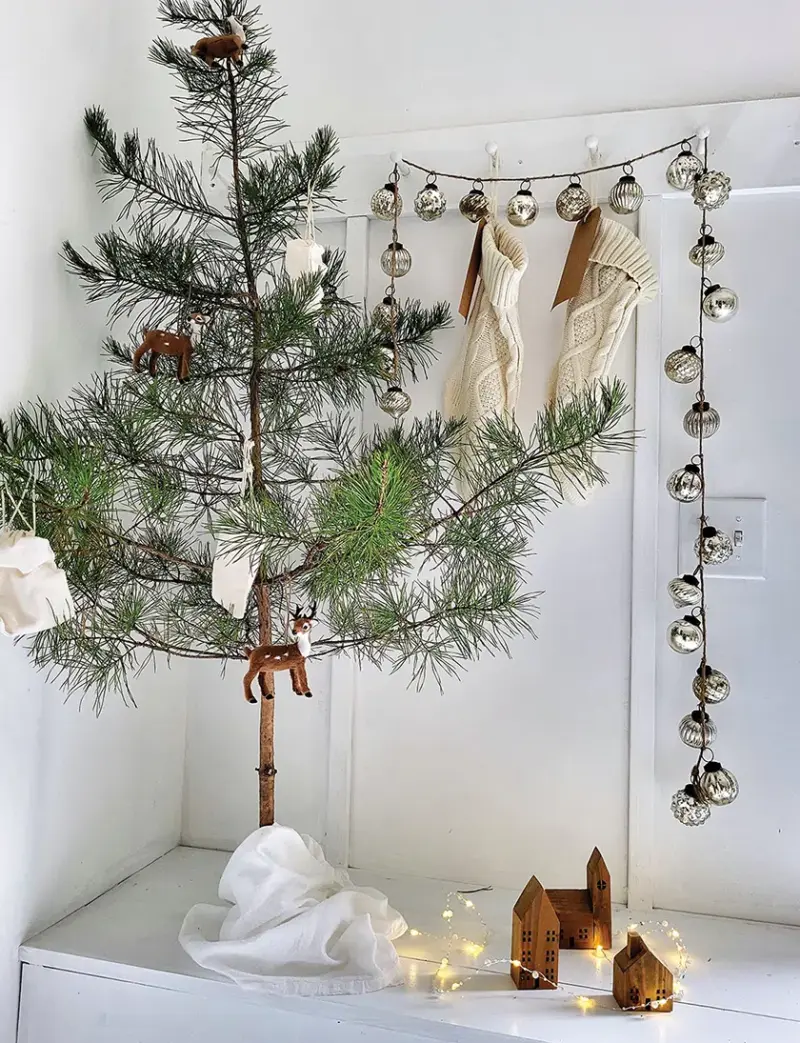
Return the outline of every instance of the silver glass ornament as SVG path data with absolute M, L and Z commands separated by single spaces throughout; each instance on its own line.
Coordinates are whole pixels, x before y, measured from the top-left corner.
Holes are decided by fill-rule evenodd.
M 476 184 L 471 190 L 462 197 L 459 204 L 459 210 L 461 214 L 473 223 L 477 223 L 487 218 L 490 212 L 490 201 L 481 187 Z
M 739 794 L 739 784 L 733 773 L 726 769 L 717 761 L 708 761 L 698 781 L 698 787 L 701 798 L 713 805 L 722 806 L 732 803 Z
M 706 290 L 703 298 L 702 307 L 704 315 L 712 321 L 721 323 L 729 321 L 738 311 L 739 301 L 737 294 L 729 288 L 716 284 L 711 286 Z
M 711 526 L 703 527 L 702 535 L 696 539 L 694 546 L 695 552 L 702 562 L 707 565 L 722 564 L 728 560 L 733 554 L 733 546 L 730 537 L 725 533 Z
M 684 744 L 692 748 L 699 749 L 707 747 L 713 743 L 717 734 L 717 728 L 707 713 L 698 709 L 682 718 L 679 725 L 679 737 Z
M 682 654 L 691 654 L 701 647 L 703 640 L 703 633 L 700 618 L 693 616 L 686 616 L 681 619 L 673 621 L 669 626 L 667 632 L 668 645 L 675 651 Z
M 626 215 L 634 213 L 639 210 L 644 200 L 644 193 L 642 187 L 635 179 L 632 174 L 625 173 L 609 191 L 608 200 L 609 206 L 614 213 L 621 215 Z
M 666 376 L 675 383 L 688 384 L 699 378 L 701 368 L 700 359 L 694 346 L 690 345 L 685 346 L 670 353 L 665 360 L 664 367 Z
M 582 186 L 578 178 L 574 177 L 567 186 L 559 193 L 555 204 L 557 215 L 562 219 L 569 222 L 576 222 L 582 220 L 589 212 L 591 208 L 591 199 L 588 193 Z
M 721 207 L 729 198 L 731 183 L 730 178 L 725 174 L 719 171 L 706 170 L 698 175 L 695 179 L 692 188 L 692 193 L 695 204 L 705 210 L 712 210 Z
M 705 664 L 698 668 L 697 674 L 692 682 L 692 690 L 697 699 L 708 704 L 714 704 L 724 701 L 730 693 L 730 683 L 727 677 L 722 672 L 712 668 Z
M 680 152 L 669 164 L 666 171 L 666 180 L 671 187 L 679 191 L 685 191 L 692 187 L 695 179 L 703 170 L 703 162 L 691 150 L 687 143 Z
M 370 205 L 373 215 L 380 220 L 391 221 L 402 214 L 403 201 L 395 184 L 387 182 L 383 187 L 377 190 L 372 196 Z
M 397 419 L 407 412 L 411 405 L 411 398 L 403 389 L 397 386 L 389 386 L 379 399 L 380 408 L 395 419 Z
M 669 477 L 666 484 L 667 490 L 672 498 L 683 503 L 694 502 L 702 493 L 702 480 L 700 476 L 699 466 L 690 463 L 674 471 Z
M 528 188 L 521 187 L 509 201 L 506 208 L 506 216 L 510 225 L 517 227 L 526 227 L 532 224 L 538 215 L 539 211 L 539 206 L 532 193 Z
M 690 437 L 699 438 L 702 429 L 703 438 L 710 438 L 718 431 L 720 424 L 720 417 L 718 411 L 707 402 L 695 402 L 685 415 L 683 421 L 684 430 Z
M 671 802 L 671 809 L 674 816 L 680 823 L 689 826 L 698 826 L 704 824 L 708 819 L 711 813 L 711 807 L 700 798 L 694 785 L 690 784 L 673 795 Z
M 392 296 L 386 295 L 375 307 L 372 312 L 372 321 L 377 325 L 384 329 L 391 329 L 393 320 L 396 316 L 396 305 Z
M 724 257 L 725 247 L 709 234 L 704 234 L 699 237 L 697 242 L 690 250 L 688 255 L 690 262 L 699 267 L 704 267 L 708 270 Z
M 668 585 L 668 591 L 675 607 L 679 608 L 688 608 L 697 606 L 701 600 L 701 591 L 699 582 L 694 575 L 684 575 L 673 578 Z
M 399 243 L 390 243 L 386 249 L 382 253 L 380 261 L 382 269 L 385 273 L 391 277 L 399 278 L 407 274 L 412 265 L 412 261 L 410 253 Z
M 414 203 L 414 211 L 420 219 L 427 222 L 437 220 L 445 213 L 447 204 L 446 199 L 434 180 L 430 180 L 417 194 Z

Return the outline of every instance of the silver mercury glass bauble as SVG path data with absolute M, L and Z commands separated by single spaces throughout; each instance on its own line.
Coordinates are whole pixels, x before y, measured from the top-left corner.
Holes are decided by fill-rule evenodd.
M 701 366 L 699 357 L 693 345 L 686 345 L 681 348 L 670 353 L 665 360 L 664 367 L 666 376 L 675 383 L 684 384 L 690 383 L 699 378 Z
M 627 215 L 638 211 L 644 201 L 644 193 L 642 188 L 631 174 L 625 173 L 609 191 L 608 202 L 612 211 L 619 215 Z
M 705 292 L 702 303 L 703 313 L 712 321 L 722 323 L 731 319 L 738 312 L 739 302 L 737 294 L 729 288 L 716 284 L 709 287 Z
M 733 773 L 726 769 L 717 761 L 709 761 L 705 766 L 704 770 L 698 781 L 699 794 L 704 800 L 713 805 L 722 806 L 732 803 L 739 794 L 739 784 Z
M 692 748 L 699 749 L 707 747 L 713 743 L 717 734 L 716 726 L 707 714 L 698 709 L 682 718 L 679 725 L 679 737 L 684 744 Z
M 706 664 L 700 666 L 695 677 L 692 682 L 692 690 L 697 699 L 708 704 L 714 704 L 724 701 L 730 693 L 730 683 L 727 677 L 722 672 L 712 668 Z
M 733 554 L 733 546 L 730 537 L 725 533 L 711 526 L 703 527 L 702 534 L 695 542 L 694 547 L 695 552 L 702 562 L 707 565 L 722 564 L 728 560 Z
M 379 399 L 380 408 L 395 419 L 397 419 L 407 412 L 411 405 L 411 398 L 403 389 L 397 386 L 389 386 Z
M 470 191 L 463 196 L 459 204 L 459 210 L 461 214 L 474 224 L 487 218 L 490 211 L 490 201 L 481 187 L 473 187 Z
M 403 201 L 396 186 L 391 183 L 387 183 L 373 194 L 370 204 L 373 215 L 380 220 L 392 221 L 402 213 Z
M 702 491 L 702 480 L 700 476 L 699 466 L 690 463 L 672 472 L 667 481 L 666 486 L 670 496 L 679 502 L 687 503 L 692 502 L 700 496 Z
M 669 626 L 667 632 L 668 645 L 675 651 L 682 654 L 691 654 L 701 647 L 703 640 L 702 626 L 698 617 L 687 615 L 681 619 L 673 621 Z
M 438 219 L 445 213 L 447 204 L 446 199 L 434 180 L 427 183 L 417 194 L 414 201 L 414 210 L 418 217 L 424 221 L 432 221 Z
M 399 243 L 390 243 L 388 247 L 383 251 L 380 261 L 382 269 L 387 275 L 398 278 L 406 275 L 411 268 L 412 262 L 410 253 Z
M 685 191 L 691 188 L 695 178 L 703 171 L 703 162 L 692 152 L 690 147 L 686 144 L 681 151 L 669 164 L 666 171 L 666 180 L 671 187 L 679 191 Z
M 539 207 L 532 193 L 529 189 L 521 187 L 515 195 L 511 197 L 506 208 L 506 216 L 510 225 L 517 227 L 526 227 L 532 224 L 538 215 Z
M 375 307 L 372 312 L 372 319 L 375 324 L 385 329 L 391 329 L 393 317 L 396 317 L 396 305 L 392 297 L 387 295 Z
M 724 257 L 725 249 L 723 245 L 717 241 L 713 235 L 704 234 L 699 237 L 697 242 L 690 250 L 688 255 L 690 262 L 699 267 L 704 267 L 708 270 Z
M 704 438 L 709 438 L 716 433 L 720 425 L 720 416 L 716 409 L 707 402 L 695 402 L 685 415 L 683 421 L 684 430 L 690 437 L 699 438 L 701 429 Z
M 589 194 L 582 186 L 579 179 L 575 178 L 558 194 L 555 205 L 557 214 L 561 219 L 570 222 L 576 222 L 582 220 L 588 213 L 591 208 L 591 200 Z
M 673 795 L 671 802 L 671 809 L 674 816 L 680 823 L 689 826 L 698 826 L 704 824 L 708 819 L 711 813 L 711 808 L 706 802 L 699 798 L 695 785 L 690 784 Z
M 692 188 L 692 193 L 695 204 L 705 210 L 712 210 L 721 207 L 729 198 L 731 183 L 730 178 L 722 172 L 707 170 L 698 175 L 695 179 Z
M 668 585 L 668 591 L 675 607 L 680 608 L 694 607 L 701 602 L 701 591 L 699 582 L 694 575 L 684 575 L 673 578 Z

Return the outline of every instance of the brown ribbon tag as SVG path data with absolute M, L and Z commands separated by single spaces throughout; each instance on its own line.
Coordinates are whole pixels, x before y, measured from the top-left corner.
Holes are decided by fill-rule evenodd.
M 478 225 L 466 275 L 459 306 L 459 314 L 467 321 L 470 311 L 480 269 L 482 256 L 482 233 L 486 224 L 486 220 L 481 220 Z
M 600 208 L 594 207 L 583 221 L 577 223 L 559 284 L 551 310 L 563 302 L 576 296 L 580 290 L 601 215 Z

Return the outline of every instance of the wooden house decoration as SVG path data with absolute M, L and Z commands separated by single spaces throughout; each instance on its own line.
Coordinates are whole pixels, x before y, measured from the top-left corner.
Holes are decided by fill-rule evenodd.
M 559 948 L 580 949 L 610 948 L 612 943 L 611 910 L 611 885 L 610 874 L 599 850 L 594 848 L 587 865 L 587 889 L 548 889 L 547 894 L 559 919 L 560 925 Z
M 613 995 L 620 1008 L 642 1011 L 669 1012 L 673 1010 L 673 976 L 669 969 L 651 952 L 637 931 L 629 931 L 627 945 L 614 957 L 613 984 Z

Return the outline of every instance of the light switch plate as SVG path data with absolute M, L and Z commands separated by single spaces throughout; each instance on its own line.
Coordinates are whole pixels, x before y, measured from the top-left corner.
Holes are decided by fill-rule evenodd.
M 708 497 L 706 503 L 706 514 L 710 524 L 728 534 L 734 543 L 734 554 L 725 564 L 709 566 L 706 572 L 706 579 L 766 579 L 766 499 L 751 497 L 742 498 Z M 698 563 L 693 544 L 699 535 L 700 513 L 700 501 L 680 505 L 680 535 L 678 561 L 678 574 L 692 573 Z

